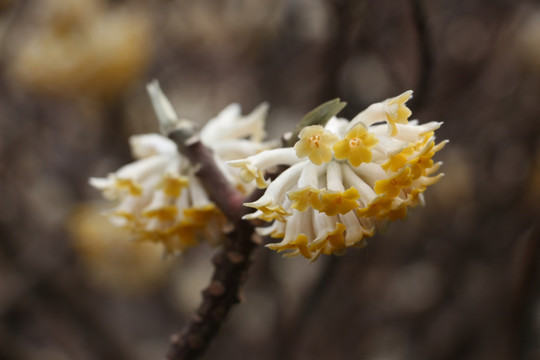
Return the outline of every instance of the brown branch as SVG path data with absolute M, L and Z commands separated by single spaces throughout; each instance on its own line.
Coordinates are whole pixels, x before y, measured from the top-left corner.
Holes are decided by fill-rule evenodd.
M 192 130 L 174 130 L 169 136 L 177 145 L 180 150 L 190 161 L 197 169 L 197 175 L 211 199 L 222 211 L 229 220 L 234 223 L 240 219 L 243 210 L 244 196 L 234 187 L 227 180 L 215 163 L 212 150 L 205 146 L 196 135 L 192 135 Z
M 223 249 L 214 256 L 213 261 L 215 268 L 210 284 L 203 292 L 203 300 L 194 316 L 180 333 L 172 336 L 171 340 L 172 344 L 167 356 L 167 360 L 180 360 L 195 359 L 202 355 L 220 328 L 224 320 L 234 304 L 241 302 L 240 288 L 247 278 L 247 272 L 252 262 L 251 255 L 257 244 L 253 241 L 254 227 L 247 221 L 241 219 L 248 210 L 243 206 L 244 198 L 225 178 L 215 163 L 212 151 L 203 144 L 198 137 L 194 136 L 191 129 L 175 130 L 168 136 L 175 142 L 182 153 L 187 156 L 194 166 L 198 167 L 197 174 L 207 191 L 210 197 L 234 225 L 234 230 L 224 236 Z

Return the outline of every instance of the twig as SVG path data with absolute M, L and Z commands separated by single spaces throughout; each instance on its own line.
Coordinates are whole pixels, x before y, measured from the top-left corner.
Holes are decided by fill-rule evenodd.
M 187 156 L 194 166 L 198 167 L 197 174 L 208 192 L 210 197 L 234 225 L 234 230 L 225 235 L 223 249 L 213 257 L 213 263 L 215 267 L 210 284 L 203 292 L 203 300 L 194 316 L 185 327 L 181 333 L 173 335 L 171 339 L 172 344 L 167 356 L 167 360 L 179 360 L 196 359 L 204 352 L 220 328 L 224 320 L 234 304 L 241 301 L 240 288 L 247 278 L 247 272 L 252 262 L 251 255 L 257 244 L 252 239 L 254 228 L 248 221 L 242 220 L 242 216 L 249 211 L 243 206 L 244 198 L 224 177 L 215 163 L 212 152 L 196 137 L 189 131 L 176 130 L 168 136 L 174 140 L 182 153 Z
M 538 227 L 534 227 L 523 234 L 520 238 L 516 245 L 514 257 L 513 258 L 510 288 L 511 292 L 511 302 L 514 318 L 514 328 L 512 332 L 514 336 L 514 345 L 516 349 L 516 356 L 519 358 L 525 358 L 525 349 L 530 338 L 529 334 L 532 332 L 532 323 L 534 303 L 535 291 L 534 285 L 538 283 L 539 276 L 538 274 L 539 266 L 538 262 L 540 257 L 540 235 Z
M 421 107 L 426 101 L 428 94 L 433 63 L 432 49 L 429 36 L 428 25 L 426 19 L 426 13 L 424 5 L 421 0 L 411 0 L 411 4 L 413 12 L 413 19 L 417 32 L 419 42 L 420 62 L 419 76 L 415 91 L 415 95 L 411 101 L 411 106 L 417 109 Z
M 288 324 L 285 329 L 281 329 L 279 333 L 283 334 L 280 338 L 279 358 L 285 360 L 293 358 L 293 352 L 294 348 L 292 346 L 301 334 L 304 334 L 309 324 L 309 320 L 316 311 L 322 300 L 324 295 L 336 272 L 339 259 L 337 256 L 330 256 L 326 261 L 323 269 L 313 285 L 302 297 L 302 305 Z
M 20 18 L 25 10 L 30 0 L 23 0 L 16 2 L 13 6 L 13 8 L 9 10 L 10 12 L 7 18 L 4 23 L 3 29 L 0 33 L 0 63 L 2 63 L 7 59 L 5 59 L 8 41 L 9 32 L 11 31 L 17 22 L 18 18 Z
M 19 360 L 28 359 L 27 353 L 23 347 L 18 343 L 16 338 L 13 335 L 12 331 L 8 331 L 1 327 L 0 328 L 0 358 L 6 360 Z
M 241 218 L 241 213 L 243 210 L 244 196 L 229 183 L 215 163 L 212 150 L 205 146 L 196 135 L 192 135 L 192 131 L 186 131 L 182 130 L 173 131 L 169 136 L 175 142 L 182 153 L 187 156 L 190 161 L 197 169 L 197 175 L 214 203 L 219 207 L 227 218 L 233 223 L 237 221 Z
M 337 19 L 335 33 L 328 45 L 324 61 L 324 78 L 318 98 L 316 100 L 320 102 L 340 96 L 338 80 L 340 77 L 339 75 L 345 63 L 349 58 L 351 52 L 354 48 L 354 44 L 357 39 L 360 27 L 367 13 L 367 1 L 337 0 L 328 0 L 329 9 Z

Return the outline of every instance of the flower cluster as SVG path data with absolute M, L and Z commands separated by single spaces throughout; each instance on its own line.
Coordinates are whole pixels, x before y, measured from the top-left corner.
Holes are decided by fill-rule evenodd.
M 349 121 L 332 117 L 324 127 L 317 125 L 307 126 L 299 133 L 299 139 L 293 147 L 267 150 L 244 159 L 228 162 L 233 166 L 241 169 L 240 176 L 245 182 L 254 180 L 259 188 L 268 187 L 261 199 L 244 205 L 257 209 L 254 213 L 247 215 L 247 219 L 260 219 L 274 222 L 269 226 L 256 229 L 260 234 L 283 240 L 267 245 L 271 250 L 287 251 L 286 256 L 302 255 L 307 258 L 315 259 L 321 254 L 341 254 L 349 247 L 362 247 L 366 245 L 366 239 L 374 234 L 375 226 L 384 220 L 396 220 L 405 216 L 408 208 L 423 203 L 423 193 L 427 187 L 437 182 L 444 174 L 434 175 L 442 164 L 433 162 L 432 158 L 447 142 L 435 143 L 434 131 L 442 124 L 435 121 L 421 125 L 415 121 L 408 121 L 411 112 L 405 104 L 412 94 L 411 90 L 398 96 L 372 105 Z M 270 183 L 264 177 L 264 172 L 277 165 L 290 166 Z
M 105 178 L 90 178 L 90 184 L 101 190 L 107 199 L 119 201 L 118 205 L 108 212 L 115 225 L 126 227 L 134 234 L 136 239 L 162 243 L 168 253 L 180 252 L 197 243 L 199 238 L 204 237 L 212 243 L 218 242 L 220 238 L 224 217 L 208 196 L 200 181 L 195 175 L 195 170 L 187 158 L 180 154 L 175 143 L 166 137 L 158 134 L 148 134 L 130 137 L 131 148 L 136 161 L 121 168 Z M 242 117 L 239 105 L 233 104 L 227 107 L 215 118 L 209 121 L 200 133 L 201 141 L 214 151 L 214 160 L 230 183 L 247 193 L 251 190 L 238 180 L 239 172 L 225 165 L 225 161 L 242 158 L 256 153 L 266 148 L 268 144 L 260 142 L 265 135 L 263 130 L 267 109 L 266 104 L 259 106 L 249 115 Z M 154 81 L 148 88 L 153 105 L 161 124 L 166 124 L 178 119 L 171 104 L 162 92 L 158 84 Z

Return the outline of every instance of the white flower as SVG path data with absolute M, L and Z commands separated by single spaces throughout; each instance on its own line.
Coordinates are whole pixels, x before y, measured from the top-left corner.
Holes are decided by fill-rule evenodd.
M 130 143 L 135 162 L 124 166 L 105 178 L 90 178 L 90 184 L 101 190 L 107 199 L 118 200 L 118 205 L 108 212 L 114 224 L 130 229 L 137 239 L 162 243 L 168 253 L 179 252 L 196 244 L 198 239 L 203 236 L 212 243 L 219 241 L 222 226 L 225 218 L 210 199 L 196 176 L 195 171 L 188 159 L 179 153 L 176 144 L 166 137 L 158 134 L 131 136 Z M 252 155 L 268 147 L 268 143 L 262 143 L 264 122 L 268 106 L 263 103 L 250 114 L 243 117 L 239 105 L 233 104 L 227 107 L 215 118 L 209 121 L 200 133 L 201 142 L 213 150 L 215 161 L 231 184 L 246 192 L 250 191 L 254 187 L 246 187 L 239 179 L 240 170 L 227 167 L 224 162 Z M 172 106 L 161 90 L 158 84 L 155 82 L 148 85 L 150 97 L 163 131 L 169 132 L 178 124 L 187 123 L 187 120 L 179 120 Z
M 264 195 L 258 200 L 244 205 L 257 209 L 254 213 L 247 215 L 247 220 L 256 218 L 273 222 L 270 226 L 257 229 L 260 234 L 282 239 L 282 242 L 266 245 L 272 249 L 282 252 L 288 250 L 287 256 L 301 255 L 315 260 L 320 254 L 341 254 L 349 247 L 362 247 L 366 245 L 365 239 L 374 234 L 375 226 L 382 220 L 394 220 L 405 217 L 408 208 L 423 203 L 423 193 L 427 187 L 437 182 L 444 174 L 432 176 L 442 164 L 433 162 L 432 156 L 445 145 L 446 141 L 435 144 L 434 132 L 442 123 L 434 122 L 418 125 L 417 121 L 407 121 L 411 111 L 404 105 L 413 92 L 409 91 L 399 96 L 370 106 L 351 121 L 334 117 L 324 127 L 317 125 L 305 127 L 299 134 L 299 138 L 294 147 L 268 150 L 241 160 L 228 162 L 234 167 L 240 167 L 243 180 L 255 180 L 261 188 L 268 184 L 263 175 L 266 170 L 277 165 L 289 165 L 287 169 L 269 184 Z

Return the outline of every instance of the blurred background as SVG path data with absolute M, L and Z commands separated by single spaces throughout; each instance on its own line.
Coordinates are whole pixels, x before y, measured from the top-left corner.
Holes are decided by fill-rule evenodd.
M 422 359 L 540 359 L 540 140 L 540 2 L 521 0 L 464 1 L 285 0 L 261 1 L 236 0 L 162 1 L 122 0 L 0 0 L 0 359 L 85 360 L 161 359 L 167 352 L 170 335 L 181 329 L 197 305 L 211 275 L 210 256 L 216 250 L 202 245 L 179 258 L 165 259 L 157 246 L 130 243 L 128 234 L 111 226 L 100 213 L 109 206 L 87 182 L 89 176 L 104 176 L 131 160 L 128 136 L 157 131 L 157 124 L 144 85 L 157 78 L 180 116 L 203 123 L 231 102 L 239 102 L 247 113 L 264 100 L 271 104 L 267 131 L 272 138 L 294 128 L 301 116 L 322 102 L 337 97 L 349 103 L 340 115 L 350 118 L 370 104 L 414 88 L 413 115 L 422 121 L 445 121 L 437 136 L 451 141 L 438 155 L 447 177 L 426 192 L 427 207 L 412 210 L 408 220 L 393 224 L 386 233 L 377 235 L 363 251 L 352 250 L 342 257 L 325 257 L 310 265 L 303 259 L 286 259 L 260 248 L 245 289 L 245 301 L 234 310 L 204 359 L 354 359 L 377 360 Z

